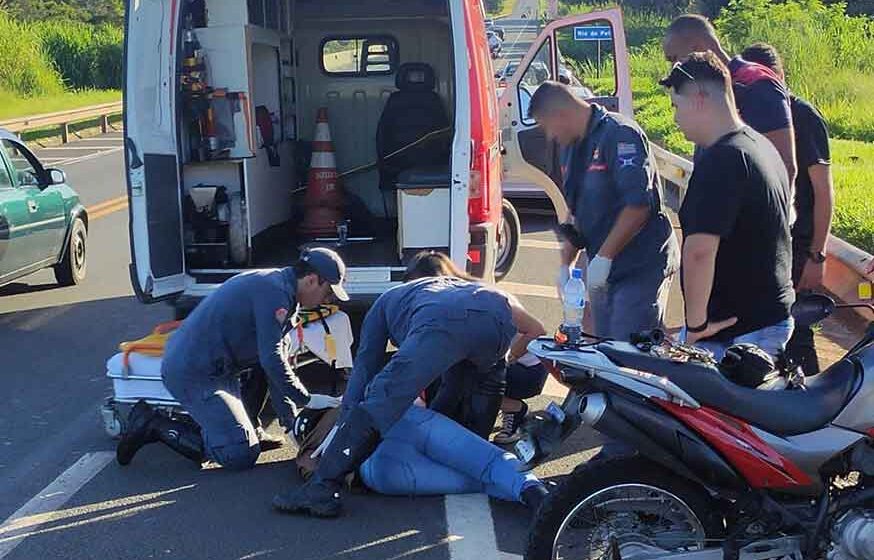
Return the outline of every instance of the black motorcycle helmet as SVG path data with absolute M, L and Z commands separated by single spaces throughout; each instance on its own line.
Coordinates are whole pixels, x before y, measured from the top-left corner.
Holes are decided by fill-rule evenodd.
M 752 388 L 757 388 L 764 382 L 766 377 L 775 370 L 775 365 L 771 356 L 755 345 L 747 343 L 742 343 L 729 346 L 717 367 L 724 376 L 739 385 Z
M 298 443 L 302 443 L 318 424 L 324 414 L 330 410 L 329 408 L 316 410 L 308 408 L 304 408 L 296 417 L 293 423 L 291 432 Z

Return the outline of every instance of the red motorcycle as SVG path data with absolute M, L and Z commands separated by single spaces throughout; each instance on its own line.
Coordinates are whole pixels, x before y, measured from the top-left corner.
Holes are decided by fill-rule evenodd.
M 631 344 L 592 338 L 570 347 L 543 338 L 528 347 L 572 389 L 560 407 L 554 404 L 526 424 L 523 438 L 516 444 L 516 452 L 530 468 L 541 462 L 582 424 L 631 449 L 631 453 L 609 454 L 580 465 L 548 498 L 535 516 L 525 558 L 529 560 L 562 559 L 639 560 L 874 560 L 874 321 L 861 339 L 843 358 L 821 374 L 796 383 L 773 374 L 767 388 L 741 386 L 726 377 L 707 352 L 645 336 Z M 798 324 L 815 324 L 840 307 L 873 307 L 867 304 L 837 305 L 828 297 L 816 294 L 800 298 L 792 310 Z

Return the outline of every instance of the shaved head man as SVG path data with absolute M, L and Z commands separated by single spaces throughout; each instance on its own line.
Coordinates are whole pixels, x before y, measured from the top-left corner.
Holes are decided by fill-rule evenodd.
M 586 251 L 588 262 L 586 281 L 595 334 L 627 341 L 633 334 L 661 326 L 671 280 L 678 267 L 679 249 L 670 223 L 663 210 L 661 185 L 645 134 L 636 123 L 621 114 L 609 112 L 599 105 L 579 99 L 567 85 L 548 81 L 538 87 L 530 102 L 529 114 L 539 125 L 548 139 L 555 140 L 568 150 L 569 156 L 563 191 L 571 213 L 564 231 L 576 231 L 563 239 L 559 285 L 567 280 L 569 266 L 577 262 L 581 249 Z
M 790 183 L 794 181 L 797 171 L 794 136 L 788 91 L 779 76 L 765 66 L 747 61 L 738 56 L 731 58 L 723 48 L 711 22 L 704 17 L 696 14 L 686 14 L 678 17 L 668 27 L 663 43 L 663 51 L 666 59 L 673 64 L 683 60 L 694 52 L 711 52 L 729 69 L 737 109 L 746 124 L 769 139 L 777 150 L 786 168 Z

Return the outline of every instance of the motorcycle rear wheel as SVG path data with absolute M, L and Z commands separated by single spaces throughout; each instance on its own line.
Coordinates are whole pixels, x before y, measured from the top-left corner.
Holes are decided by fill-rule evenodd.
M 668 552 L 692 551 L 703 549 L 708 541 L 716 539 L 723 531 L 724 524 L 716 506 L 703 489 L 647 459 L 638 456 L 592 462 L 579 466 L 545 501 L 533 521 L 525 556 L 525 560 L 608 560 L 615 557 L 614 552 L 617 547 L 623 557 L 645 558 Z

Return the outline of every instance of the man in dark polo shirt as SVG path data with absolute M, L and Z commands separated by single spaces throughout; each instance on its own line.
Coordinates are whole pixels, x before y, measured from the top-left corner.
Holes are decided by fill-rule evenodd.
M 788 177 L 773 145 L 763 136 L 744 124 L 732 101 L 730 72 L 714 53 L 694 53 L 676 65 L 661 84 L 670 88 L 676 123 L 689 140 L 703 149 L 692 174 L 680 213 L 683 232 L 682 278 L 686 312 L 685 341 L 710 349 L 719 360 L 728 346 L 738 343 L 753 343 L 774 357 L 783 350 L 794 329 L 789 310 L 794 300 L 791 272 L 791 247 L 789 217 L 791 202 Z
M 808 102 L 790 93 L 790 99 L 799 172 L 796 178 L 794 203 L 796 214 L 796 220 L 792 228 L 793 254 L 793 281 L 797 292 L 816 290 L 822 286 L 826 256 L 825 251 L 833 213 L 833 185 L 831 171 L 828 127 L 821 114 Z M 802 368 L 806 375 L 816 375 L 819 371 L 812 327 L 796 325 L 793 336 L 788 345 L 787 352 Z M 744 59 L 764 65 L 771 70 L 785 83 L 783 62 L 775 47 L 759 42 L 745 49 L 742 54 Z
M 663 44 L 663 49 L 666 59 L 673 64 L 692 53 L 712 51 L 730 71 L 736 106 L 742 120 L 752 128 L 765 136 L 773 143 L 785 165 L 791 186 L 797 172 L 794 139 L 788 93 L 779 77 L 764 66 L 750 62 L 738 56 L 731 58 L 722 47 L 712 24 L 703 16 L 692 14 L 678 16 L 668 27 Z M 700 148 L 696 153 L 696 163 L 700 153 Z
M 530 103 L 529 112 L 548 136 L 570 149 L 564 192 L 571 214 L 569 220 L 581 234 L 575 243 L 566 238 L 562 245 L 562 271 L 576 261 L 581 249 L 585 249 L 589 261 L 586 280 L 595 334 L 623 340 L 638 332 L 659 327 L 664 315 L 670 282 L 678 267 L 679 250 L 671 225 L 663 210 L 661 185 L 645 134 L 632 120 L 580 99 L 564 84 L 547 81 L 538 87 Z

